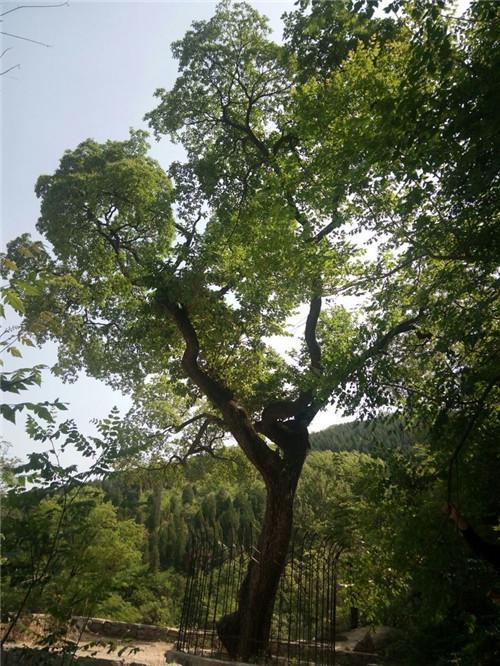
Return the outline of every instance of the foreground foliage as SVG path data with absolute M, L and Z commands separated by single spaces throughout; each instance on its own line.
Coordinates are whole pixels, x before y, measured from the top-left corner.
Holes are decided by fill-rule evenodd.
M 325 535 L 343 546 L 339 572 L 339 618 L 348 621 L 351 607 L 358 609 L 360 623 L 390 624 L 402 630 L 400 642 L 392 646 L 395 664 L 447 664 L 454 654 L 461 664 L 496 663 L 499 613 L 490 595 L 500 590 L 493 569 L 470 549 L 441 511 L 446 478 L 436 472 L 436 460 L 426 440 L 418 439 L 409 447 L 407 433 L 395 441 L 395 424 L 380 425 L 353 424 L 332 427 L 331 450 L 314 451 L 307 457 L 296 503 L 295 528 Z M 39 572 L 45 568 L 45 579 L 31 597 L 27 610 L 54 613 L 62 620 L 72 614 L 86 613 L 118 620 L 175 626 L 179 623 L 190 535 L 216 534 L 226 542 L 243 540 L 260 525 L 265 505 L 265 490 L 254 470 L 235 447 L 223 450 L 224 461 L 198 455 L 180 469 L 118 471 L 102 482 L 86 486 L 68 498 L 72 503 L 53 554 L 52 549 L 55 525 L 63 507 L 63 495 L 50 492 L 41 502 L 39 491 L 16 492 L 3 500 L 4 566 L 3 589 L 4 609 L 14 609 L 33 578 L 32 554 Z M 479 460 L 473 460 L 462 480 L 462 498 L 468 518 L 488 541 L 495 541 L 495 517 L 485 520 L 482 507 L 494 498 L 489 488 L 498 478 L 498 464 L 486 471 Z M 364 449 L 372 431 L 376 433 L 371 452 L 352 450 L 352 434 L 365 432 L 359 448 Z M 329 429 L 315 436 L 326 447 Z

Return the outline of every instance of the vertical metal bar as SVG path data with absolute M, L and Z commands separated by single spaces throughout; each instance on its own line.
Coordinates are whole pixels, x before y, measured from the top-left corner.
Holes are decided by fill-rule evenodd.
M 313 640 L 313 602 L 314 604 L 313 594 L 314 558 L 314 553 L 313 546 L 314 534 L 309 534 L 308 551 L 308 561 L 311 565 L 307 567 L 307 585 L 306 589 L 307 611 L 306 621 L 307 625 L 307 638 L 305 654 L 307 661 L 309 658 L 309 653 L 311 648 L 311 644 Z
M 197 566 L 196 560 L 197 558 L 197 551 L 196 553 L 197 544 L 194 537 L 191 542 L 191 567 L 188 574 L 188 587 L 186 595 L 186 607 L 185 628 L 185 632 L 183 642 L 183 649 L 189 650 L 191 641 L 190 639 L 190 635 L 192 631 L 192 624 L 193 620 L 192 615 L 192 608 L 194 589 L 194 579 Z
M 282 606 L 283 602 L 284 590 L 286 583 L 286 576 L 287 562 L 283 571 L 278 589 L 278 598 L 277 621 L 277 627 L 275 640 L 276 646 L 275 658 L 279 660 L 281 644 L 281 634 L 282 612 Z
M 297 535 L 295 534 L 292 544 L 290 558 L 290 569 L 289 573 L 290 587 L 290 593 L 288 599 L 288 630 L 286 654 L 288 661 L 290 661 L 290 657 L 292 633 L 293 614 L 292 611 L 294 603 L 294 589 L 295 557 L 295 546 Z
M 297 610 L 297 639 L 298 663 L 302 664 L 302 657 L 304 637 L 304 620 L 303 616 L 304 612 L 304 602 L 303 595 L 304 597 L 303 583 L 304 555 L 306 535 L 303 536 L 301 543 L 301 549 L 299 558 L 297 563 L 298 567 L 298 571 Z
M 315 564 L 314 541 L 314 534 L 310 534 L 309 537 L 308 561 L 311 565 L 308 567 L 307 590 L 307 635 L 306 656 L 307 662 L 310 659 L 311 647 L 314 640 L 313 621 L 314 615 L 314 578 Z
M 207 567 L 209 570 L 207 590 L 206 609 L 203 627 L 203 639 L 202 644 L 204 648 L 206 647 L 208 626 L 209 624 L 208 620 L 210 612 L 210 608 L 212 601 L 213 579 L 216 550 L 216 538 L 214 532 L 210 550 L 207 549 Z M 210 632 L 210 650 L 213 651 L 214 645 L 214 641 L 213 632 Z
M 196 574 L 195 583 L 195 592 L 193 609 L 194 625 L 194 630 L 193 653 L 197 655 L 199 635 L 199 616 L 203 591 L 203 579 L 204 557 L 204 541 L 200 540 L 199 549 L 199 563 Z
M 226 592 L 227 564 L 228 556 L 227 547 L 224 542 L 220 542 L 220 559 L 218 579 L 217 602 L 217 607 L 214 611 L 214 625 L 216 625 L 217 619 L 225 615 L 226 611 Z M 222 646 L 218 637 L 217 632 L 216 633 L 216 649 L 219 653 L 222 649 Z
M 333 666 L 336 662 L 336 633 L 337 611 L 337 579 L 336 574 L 335 567 L 334 565 L 333 580 Z
M 186 638 L 187 624 L 189 616 L 188 611 L 189 611 L 188 604 L 190 587 L 192 579 L 191 573 L 192 569 L 192 557 L 193 555 L 192 546 L 191 542 L 188 549 L 189 557 L 183 597 L 183 603 L 181 613 L 181 617 L 179 625 L 179 631 L 176 646 L 176 650 L 183 650 Z
M 233 602 L 235 561 L 236 557 L 235 552 L 235 545 L 232 541 L 228 548 L 228 555 L 226 572 L 225 583 L 224 613 L 225 614 L 233 612 L 234 606 Z
M 279 583 L 270 639 L 274 650 L 260 656 L 266 663 L 309 664 L 328 666 L 336 664 L 336 631 L 338 598 L 337 565 L 340 551 L 336 545 L 311 533 L 299 535 L 295 532 L 292 537 L 284 570 Z M 228 545 L 219 542 L 215 533 L 204 533 L 190 540 L 186 582 L 179 626 L 178 649 L 195 654 L 214 653 L 219 647 L 216 631 L 216 622 L 219 616 L 234 611 L 240 587 L 251 557 L 256 560 L 255 565 L 260 566 L 261 555 L 250 539 L 250 545 L 243 538 Z
M 333 617 L 332 606 L 333 602 L 332 579 L 332 566 L 333 566 L 331 546 L 328 550 L 327 582 L 327 624 L 328 634 L 327 632 L 328 640 L 328 660 L 327 662 L 329 666 L 333 663 L 332 657 L 333 621 Z
M 196 619 L 194 615 L 196 587 L 196 581 L 199 562 L 199 541 L 193 538 L 192 543 L 192 567 L 190 573 L 190 582 L 187 600 L 186 623 L 185 642 L 185 650 L 190 651 L 192 642 L 193 631 L 195 628 Z
M 322 565 L 321 588 L 321 628 L 322 664 L 327 664 L 328 655 L 327 632 L 327 604 L 326 600 L 327 590 L 324 589 L 327 585 L 328 571 L 328 551 L 326 539 L 322 543 Z
M 212 629 L 213 633 L 212 650 L 218 650 L 218 637 L 216 629 L 216 625 L 218 614 L 218 609 L 220 590 L 220 584 L 225 560 L 224 557 L 224 545 L 217 541 L 218 549 L 218 556 L 216 565 L 217 567 L 217 578 L 215 590 L 215 597 L 212 618 Z
M 315 580 L 312 582 L 315 588 L 314 615 L 315 628 L 314 635 L 314 663 L 318 665 L 318 626 L 320 607 L 320 589 L 319 585 L 320 555 L 318 552 L 318 543 L 315 544 Z
M 230 574 L 230 570 L 232 554 L 232 546 L 226 546 L 227 549 L 226 554 L 226 558 L 224 562 L 224 574 L 222 608 L 222 612 L 225 616 L 229 611 L 228 604 L 228 592 L 230 584 L 229 578 Z
M 205 530 L 203 537 L 201 556 L 199 571 L 200 571 L 200 579 L 197 610 L 196 614 L 197 622 L 197 628 L 195 642 L 195 654 L 202 654 L 203 656 L 205 645 L 205 634 L 203 631 L 203 624 L 202 620 L 203 616 L 203 609 L 205 601 L 209 564 L 209 535 Z M 200 640 L 201 644 L 198 653 L 198 644 Z

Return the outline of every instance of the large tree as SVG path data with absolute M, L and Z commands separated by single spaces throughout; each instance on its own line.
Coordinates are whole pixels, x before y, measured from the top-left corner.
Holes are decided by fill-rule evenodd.
M 148 155 L 144 134 L 135 131 L 128 141 L 99 144 L 89 139 L 64 155 L 54 175 L 40 177 L 36 189 L 42 203 L 38 229 L 51 244 L 42 248 L 24 235 L 9 245 L 12 288 L 22 294 L 27 306 L 22 326 L 43 341 L 53 337 L 61 343 L 57 370 L 69 379 L 81 369 L 133 394 L 135 405 L 126 429 L 144 447 L 161 444 L 169 434 L 178 456 L 210 450 L 229 433 L 264 478 L 268 499 L 256 552 L 239 593 L 238 611 L 219 620 L 218 633 L 231 655 L 247 659 L 266 648 L 274 600 L 291 533 L 295 492 L 309 447 L 308 428 L 316 413 L 331 400 L 350 410 L 408 406 L 430 422 L 485 406 L 492 393 L 490 308 L 493 301 L 495 273 L 493 254 L 484 236 L 493 223 L 491 193 L 496 176 L 490 151 L 495 134 L 482 137 L 463 111 L 464 105 L 489 107 L 494 56 L 488 50 L 488 22 L 499 14 L 488 2 L 473 7 L 464 29 L 452 25 L 440 3 L 415 1 L 393 19 L 374 17 L 372 3 L 305 2 L 288 18 L 285 44 L 272 42 L 266 20 L 247 4 L 221 2 L 211 20 L 196 23 L 172 49 L 179 62 L 179 76 L 171 91 L 157 90 L 159 104 L 147 117 L 157 136 L 167 134 L 184 145 L 186 161 L 170 165 L 170 179 Z M 302 345 L 290 353 L 280 353 L 279 338 L 296 312 L 304 314 Z M 463 174 L 476 173 L 475 180 L 459 190 Z M 42 290 L 30 296 L 26 283 L 41 282 Z M 363 258 L 359 241 L 371 244 L 372 255 Z

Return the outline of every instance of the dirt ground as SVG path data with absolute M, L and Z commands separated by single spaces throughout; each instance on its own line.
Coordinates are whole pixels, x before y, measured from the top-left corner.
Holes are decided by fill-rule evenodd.
M 166 666 L 166 652 L 174 648 L 174 643 L 164 641 L 111 638 L 88 632 L 81 634 L 73 625 L 68 633 L 67 638 L 78 643 L 80 647 L 77 652 L 77 656 L 85 656 L 108 660 L 112 663 L 131 664 L 149 666 Z M 394 630 L 388 627 L 362 627 L 346 632 L 346 636 L 339 636 L 336 645 L 338 653 L 355 654 L 360 652 L 369 654 L 376 651 L 377 647 L 385 643 L 392 634 Z M 47 633 L 43 618 L 38 617 L 28 625 L 14 632 L 13 641 L 8 643 L 8 647 L 36 647 L 40 645 L 39 640 Z M 5 630 L 5 626 L 0 626 L 0 630 Z
M 143 641 L 132 639 L 124 639 L 112 638 L 85 632 L 80 637 L 78 632 L 73 629 L 68 632 L 68 639 L 79 643 L 80 647 L 77 652 L 77 656 L 89 656 L 112 661 L 119 661 L 124 664 L 144 664 L 148 666 L 164 666 L 166 662 L 165 653 L 174 647 L 173 643 L 158 641 Z M 37 647 L 37 642 L 44 634 L 45 627 L 42 620 L 38 619 L 22 630 L 13 632 L 13 640 L 7 642 L 6 647 Z M 4 633 L 7 625 L 0 625 L 0 636 Z
M 166 662 L 165 653 L 174 647 L 172 643 L 149 641 L 142 641 L 113 639 L 84 633 L 81 638 L 80 643 L 82 646 L 77 653 L 78 656 L 93 656 L 113 660 L 119 659 L 125 664 L 129 664 L 133 662 L 144 664 L 148 666 L 164 666 Z M 85 646 L 98 640 L 101 645 L 89 646 L 86 649 Z M 110 652 L 110 646 L 103 645 L 104 642 L 112 643 L 115 649 Z
M 174 647 L 171 643 L 156 641 L 128 641 L 108 638 L 91 634 L 83 634 L 80 641 L 81 646 L 77 652 L 77 656 L 86 656 L 109 660 L 114 663 L 118 661 L 122 664 L 143 664 L 147 666 L 165 666 L 166 662 L 165 653 Z M 10 641 L 6 644 L 7 649 L 15 647 L 37 647 L 32 641 L 26 640 Z

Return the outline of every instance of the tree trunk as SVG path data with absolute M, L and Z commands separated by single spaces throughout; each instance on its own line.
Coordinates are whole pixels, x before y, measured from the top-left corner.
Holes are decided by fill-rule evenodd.
M 267 490 L 267 500 L 263 526 L 255 552 L 251 558 L 246 577 L 239 592 L 237 611 L 220 619 L 217 625 L 219 637 L 231 656 L 248 659 L 264 652 L 268 646 L 273 607 L 281 575 L 285 567 L 293 520 L 293 503 L 297 485 L 309 445 L 307 428 L 318 409 L 309 390 L 301 394 L 296 400 L 275 401 L 264 407 L 260 422 L 252 422 L 244 408 L 236 400 L 231 390 L 218 379 L 213 377 L 199 362 L 200 346 L 198 337 L 185 307 L 178 302 L 172 303 L 160 293 L 158 302 L 174 321 L 186 344 L 182 362 L 185 372 L 201 391 L 220 412 L 225 424 L 250 461 L 263 476 Z M 314 297 L 306 325 L 306 341 L 311 357 L 311 367 L 316 373 L 321 372 L 320 351 L 315 338 L 315 329 L 321 306 L 321 297 Z M 261 434 L 278 446 L 279 452 L 270 448 Z
M 266 651 L 269 640 L 274 603 L 281 575 L 285 567 L 287 554 L 292 532 L 293 518 L 293 504 L 298 481 L 308 446 L 307 435 L 294 438 L 292 444 L 293 454 L 288 453 L 281 461 L 279 473 L 265 479 L 267 491 L 266 506 L 263 524 L 259 539 L 238 596 L 238 611 L 221 618 L 217 624 L 218 636 L 231 657 L 246 660 L 262 655 Z

